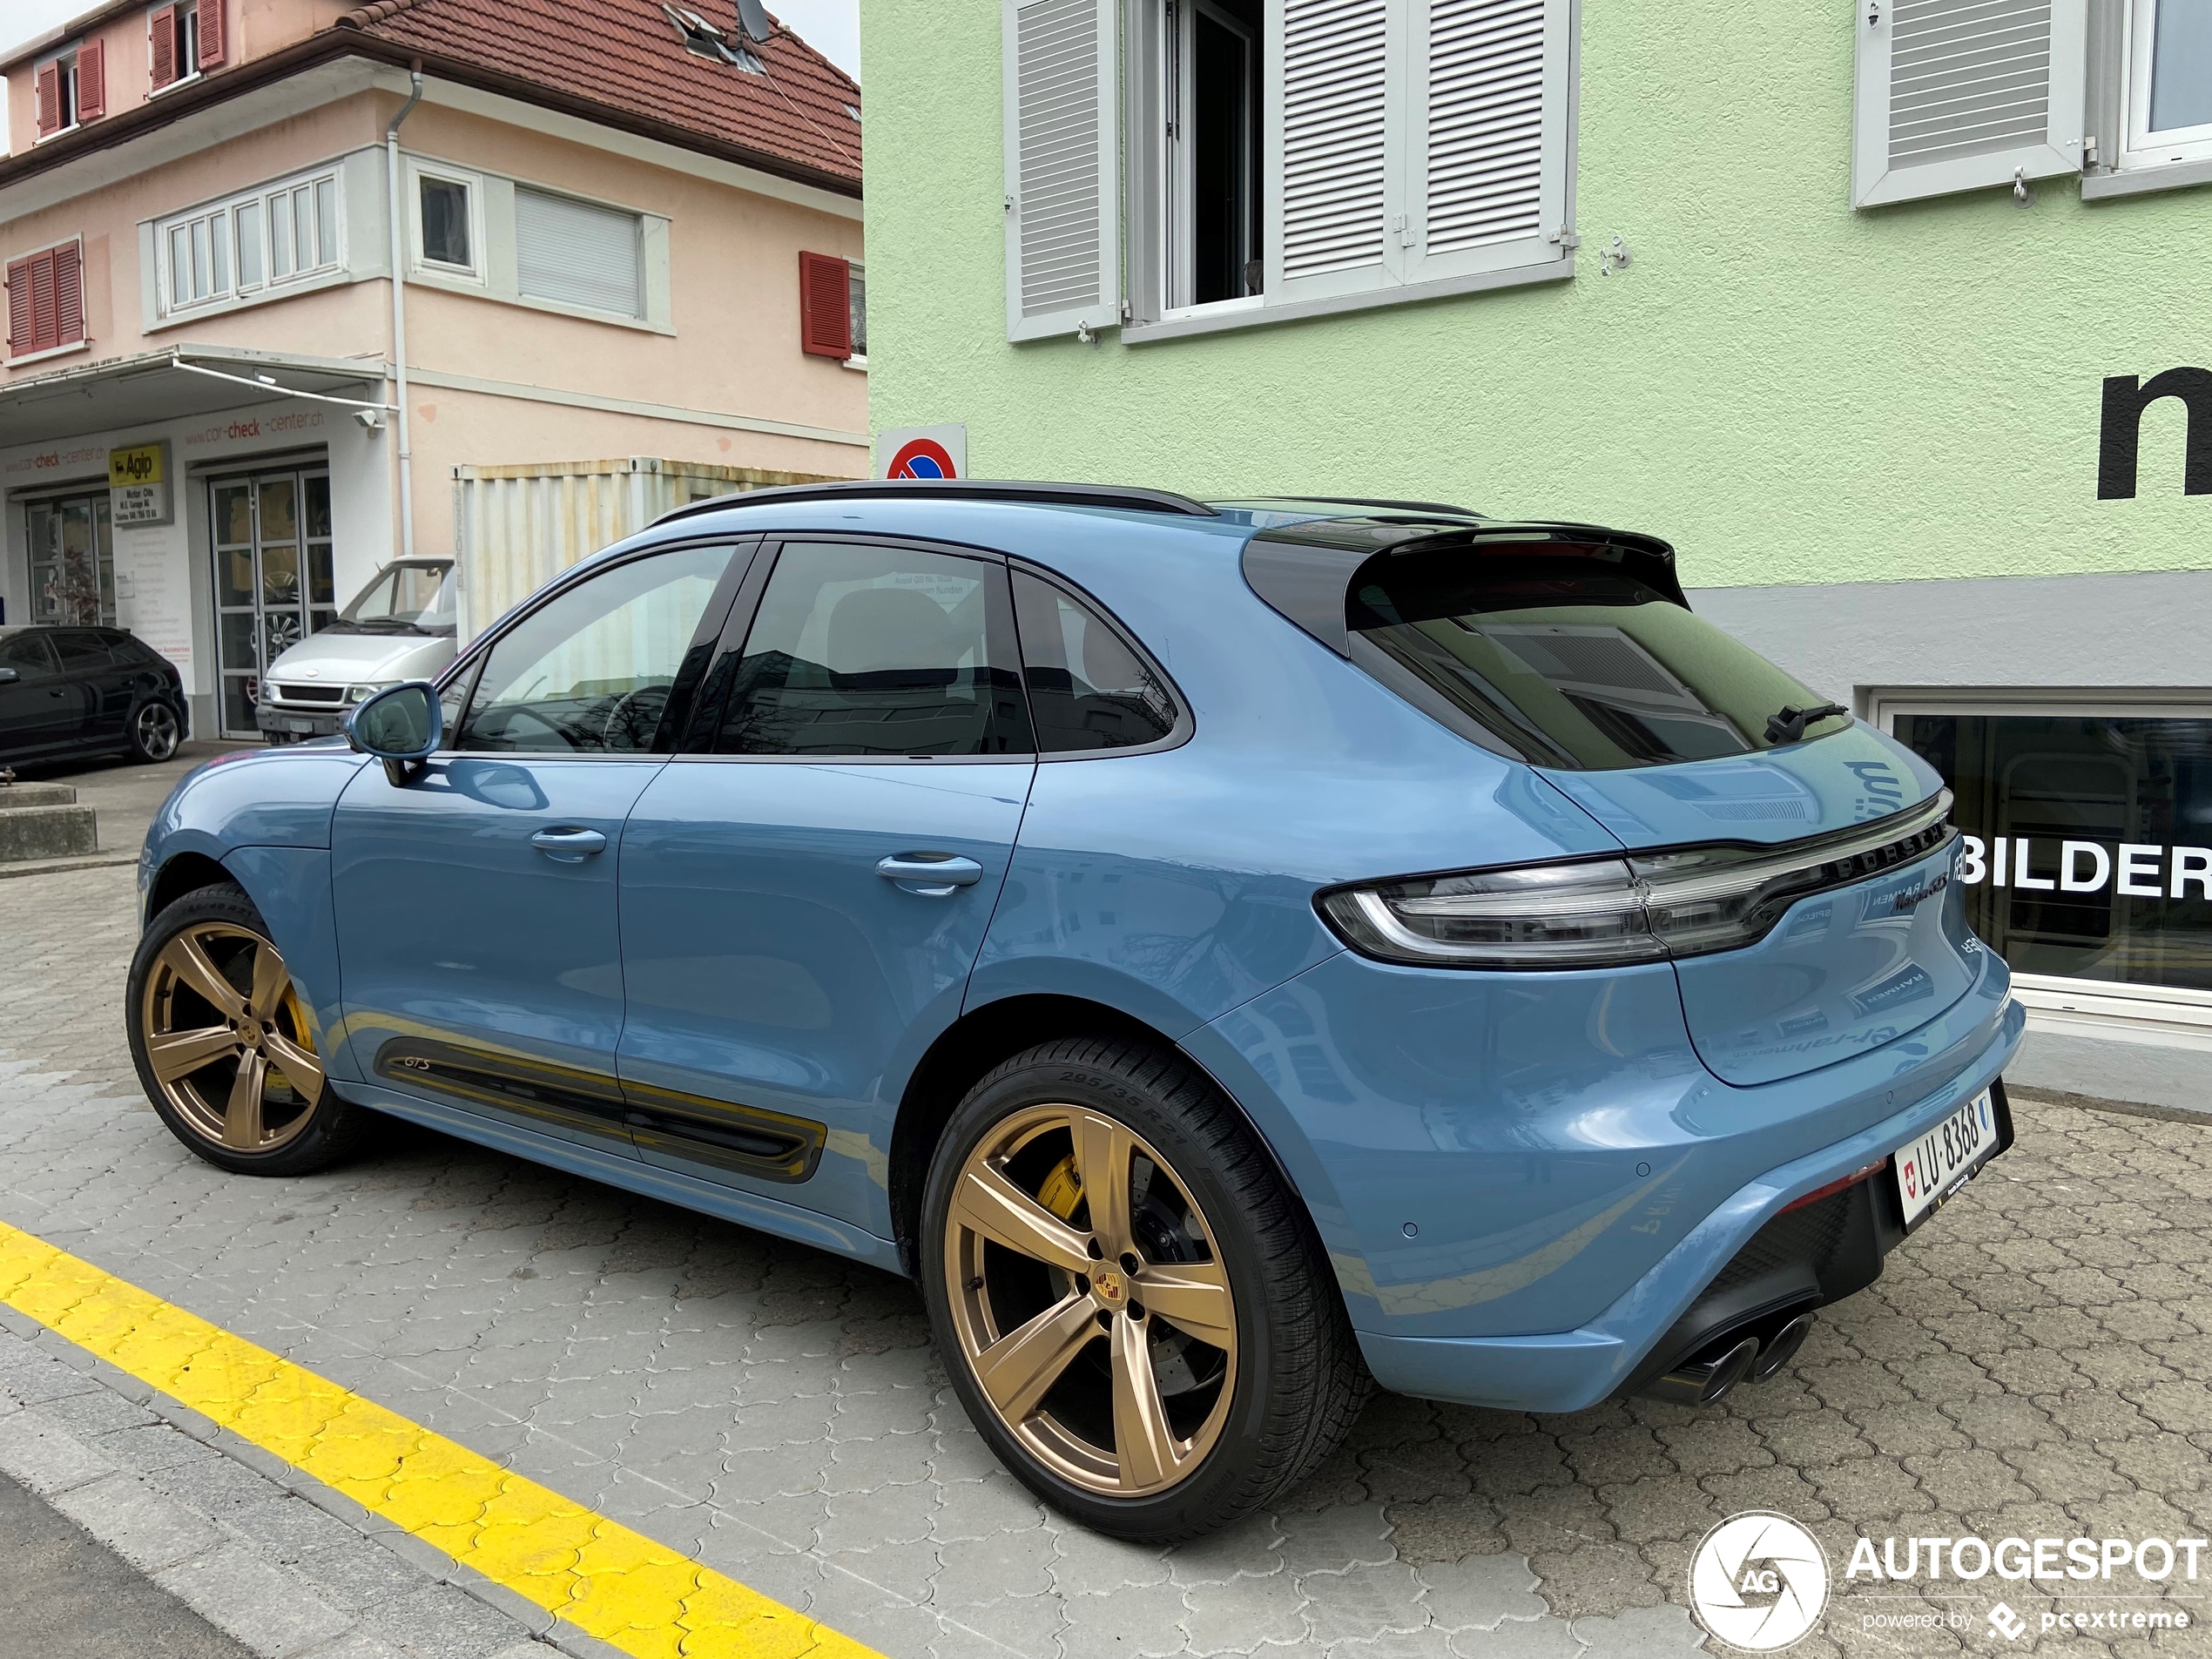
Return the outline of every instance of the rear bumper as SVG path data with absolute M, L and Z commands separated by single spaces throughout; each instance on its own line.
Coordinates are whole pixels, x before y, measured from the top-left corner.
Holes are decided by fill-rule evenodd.
M 1730 1196 L 1598 1317 L 1568 1331 L 1529 1336 L 1411 1337 L 1359 1332 L 1359 1341 L 1376 1380 L 1393 1392 L 1500 1409 L 1561 1413 L 1584 1409 L 1617 1393 L 1635 1392 L 1695 1342 L 1700 1309 L 1714 1309 L 1707 1292 L 1790 1204 L 1906 1144 L 1998 1080 L 2024 1028 L 2025 1009 L 2008 1001 L 1983 1050 L 1965 1070 L 1912 1104 L 1835 1144 L 1764 1173 Z M 1846 1217 L 1844 1235 L 1822 1261 L 1817 1298 L 1798 1305 L 1819 1305 L 1852 1292 L 1879 1273 L 1881 1258 L 1904 1238 L 1885 1173 L 1838 1197 L 1867 1211 L 1863 1217 Z

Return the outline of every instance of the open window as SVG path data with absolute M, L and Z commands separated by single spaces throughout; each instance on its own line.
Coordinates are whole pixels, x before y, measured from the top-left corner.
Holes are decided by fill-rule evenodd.
M 1169 309 L 1251 297 L 1264 288 L 1261 100 L 1261 9 L 1258 0 L 1167 0 L 1162 18 L 1163 151 L 1162 187 L 1164 301 Z

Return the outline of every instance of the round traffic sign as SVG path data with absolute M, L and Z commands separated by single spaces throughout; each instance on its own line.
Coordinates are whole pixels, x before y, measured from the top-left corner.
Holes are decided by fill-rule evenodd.
M 900 448 L 892 458 L 887 475 L 889 479 L 953 479 L 958 476 L 951 455 L 943 445 L 935 440 L 925 437 L 913 439 Z

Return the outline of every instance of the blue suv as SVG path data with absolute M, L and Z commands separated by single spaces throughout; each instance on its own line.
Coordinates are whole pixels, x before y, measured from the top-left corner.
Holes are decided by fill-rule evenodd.
M 446 674 L 366 701 L 336 741 L 212 761 L 179 786 L 145 841 L 129 1036 L 149 1097 L 187 1147 L 226 1170 L 294 1175 L 341 1155 L 380 1112 L 873 1264 L 918 1280 L 955 1388 L 986 1440 L 1038 1495 L 1099 1530 L 1154 1541 L 1195 1535 L 1271 1501 L 1340 1441 L 1372 1386 L 1506 1409 L 1567 1413 L 1630 1393 L 1702 1403 L 1787 1364 L 1816 1309 L 1870 1284 L 1890 1251 L 2012 1139 L 2000 1076 L 2023 1025 L 2003 964 L 1964 927 L 1948 794 L 1924 763 L 1690 613 L 1665 542 L 1586 524 L 1504 522 L 1433 503 L 1270 500 L 1206 504 L 1155 492 L 1060 485 L 891 482 L 777 489 L 685 509 L 572 571 L 487 631 Z

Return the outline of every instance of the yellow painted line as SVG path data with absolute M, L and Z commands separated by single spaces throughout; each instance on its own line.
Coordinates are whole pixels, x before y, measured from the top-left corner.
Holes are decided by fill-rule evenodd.
M 636 1659 L 881 1659 L 870 1649 L 689 1558 L 30 1235 L 0 1223 L 0 1301 L 319 1480 L 480 1574 Z

